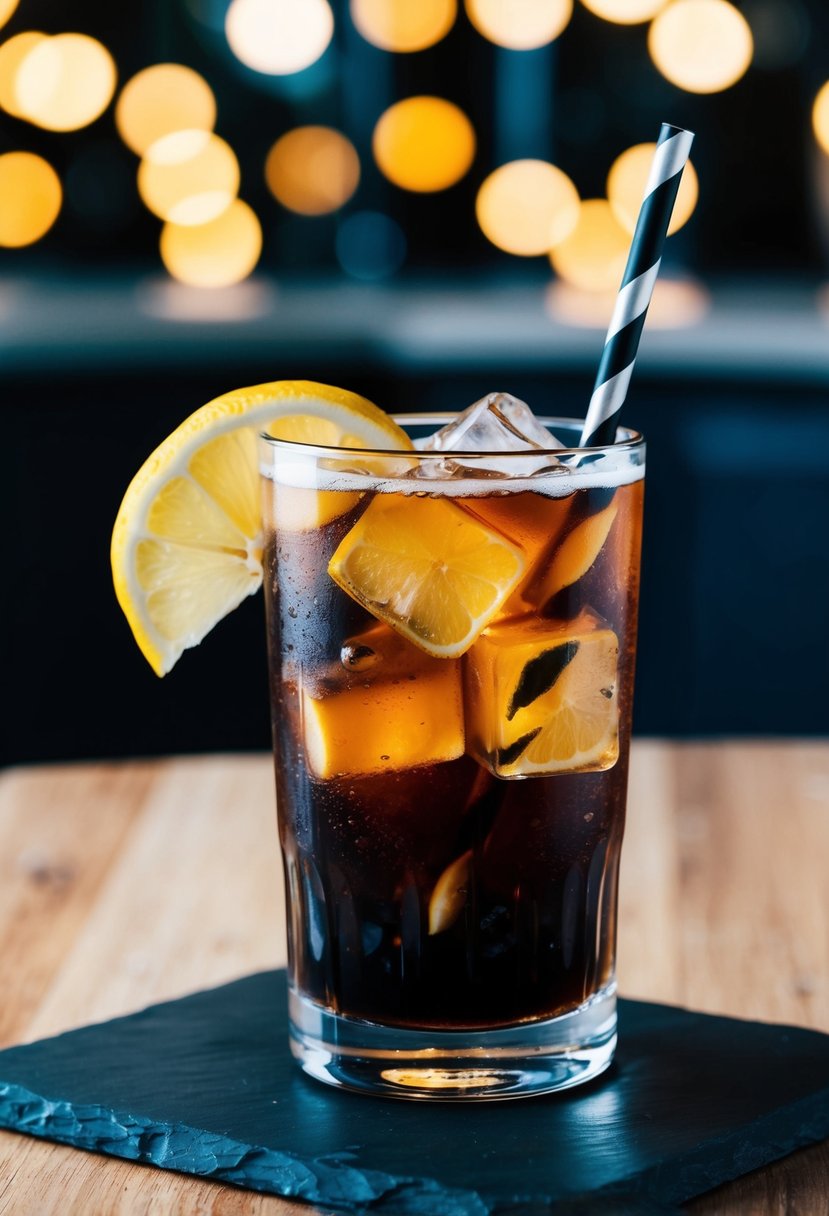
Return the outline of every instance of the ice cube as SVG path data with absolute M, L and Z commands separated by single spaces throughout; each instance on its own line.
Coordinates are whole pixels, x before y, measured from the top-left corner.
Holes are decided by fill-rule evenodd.
M 377 623 L 343 643 L 341 659 L 304 678 L 301 691 L 301 717 L 306 758 L 313 775 L 323 779 L 384 773 L 452 760 L 464 755 L 464 737 L 460 662 L 433 658 L 398 636 L 388 625 Z M 373 655 L 373 661 L 364 669 L 362 659 Z
M 464 411 L 456 418 L 418 445 L 422 451 L 469 453 L 474 452 L 542 452 L 546 454 L 520 462 L 492 459 L 476 460 L 473 468 L 528 476 L 545 467 L 555 467 L 559 462 L 545 453 L 563 446 L 536 418 L 526 403 L 506 393 L 490 393 Z
M 466 657 L 464 693 L 468 752 L 497 777 L 512 778 L 556 773 L 593 772 L 613 767 L 618 757 L 617 663 L 619 646 L 617 637 L 596 614 L 587 609 L 574 621 L 555 621 L 532 616 L 494 624 L 479 638 Z

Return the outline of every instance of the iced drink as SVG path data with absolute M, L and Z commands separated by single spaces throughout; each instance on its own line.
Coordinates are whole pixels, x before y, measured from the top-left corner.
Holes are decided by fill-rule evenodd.
M 552 435 L 515 400 L 493 394 L 408 453 L 351 453 L 263 439 L 266 540 L 265 568 L 279 821 L 288 899 L 292 1045 L 305 1070 L 328 1082 L 415 1097 L 508 1097 L 576 1085 L 608 1066 L 615 1046 L 614 958 L 617 879 L 625 813 L 645 449 L 637 435 L 590 455 L 560 448 L 577 440 L 577 424 L 551 422 Z

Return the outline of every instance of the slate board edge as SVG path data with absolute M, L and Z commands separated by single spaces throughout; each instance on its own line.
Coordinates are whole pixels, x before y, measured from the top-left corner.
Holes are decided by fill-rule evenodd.
M 516 1201 L 554 1212 L 579 1203 L 579 1195 L 555 1200 L 546 1195 L 530 1194 L 504 1199 L 489 1198 L 475 1191 L 447 1188 L 433 1178 L 395 1176 L 353 1165 L 348 1153 L 307 1160 L 293 1154 L 255 1146 L 181 1124 L 163 1123 L 90 1104 L 79 1106 L 46 1098 L 17 1085 L 0 1083 L 0 1127 L 77 1148 L 306 1203 L 322 1205 L 357 1216 L 398 1211 L 435 1216 L 498 1216 L 499 1211 L 516 1212 Z M 780 1110 L 717 1140 L 718 1164 L 712 1162 L 710 1145 L 585 1196 L 583 1200 L 648 1197 L 664 1212 L 664 1204 L 679 1204 L 829 1136 L 829 1112 L 824 1095 L 814 1095 L 786 1108 L 786 1134 L 780 1132 Z M 741 1142 L 749 1145 L 748 1129 L 755 1131 L 776 1120 L 776 1136 L 761 1150 L 740 1151 Z
M 829 1138 L 829 1106 L 825 1092 L 819 1092 L 768 1113 L 736 1130 L 709 1141 L 699 1149 L 652 1167 L 616 1186 L 610 1186 L 596 1193 L 626 1195 L 641 1194 L 660 1198 L 663 1202 L 682 1204 L 783 1158 L 800 1149 L 815 1145 Z M 756 1139 L 762 1140 L 763 1148 L 757 1148 Z
M 293 1154 L 247 1145 L 233 1139 L 182 1124 L 162 1123 L 91 1104 L 76 1106 L 70 1102 L 49 1100 L 18 1085 L 0 1083 L 0 1127 L 74 1147 L 261 1192 L 360 1214 L 381 1211 L 389 1197 L 401 1197 L 405 1191 L 407 1211 L 456 1216 L 490 1216 L 491 1210 L 475 1192 L 449 1189 L 434 1180 L 396 1176 L 352 1165 L 348 1153 L 307 1161 Z

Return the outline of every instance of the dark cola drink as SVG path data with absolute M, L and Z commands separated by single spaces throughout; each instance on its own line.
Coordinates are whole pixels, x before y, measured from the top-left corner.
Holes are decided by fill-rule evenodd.
M 496 1070 L 464 1067 L 465 1084 L 447 1067 L 371 1068 L 382 1047 L 368 1045 L 359 1075 L 361 1025 L 413 1044 L 413 1058 L 430 1044 L 499 1042 L 530 1032 L 598 1007 L 613 995 L 618 868 L 625 814 L 643 492 L 640 463 L 619 454 L 612 470 L 552 468 L 510 478 L 472 467 L 425 469 L 424 455 L 373 471 L 367 455 L 357 470 L 320 456 L 312 483 L 299 459 L 275 461 L 266 480 L 266 583 L 279 823 L 289 910 L 289 970 L 296 1053 L 313 1075 L 358 1087 L 451 1095 L 500 1096 L 523 1091 Z M 575 1083 L 585 1075 L 567 1073 L 526 1093 Z M 352 1044 L 334 1068 L 343 1036 Z

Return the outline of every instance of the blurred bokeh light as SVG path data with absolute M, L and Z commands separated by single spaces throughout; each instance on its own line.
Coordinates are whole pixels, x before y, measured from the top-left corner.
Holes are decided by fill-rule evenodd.
M 243 280 L 252 272 L 258 262 L 262 246 L 262 232 L 258 219 L 252 209 L 241 200 L 235 199 L 219 217 L 203 225 L 189 227 L 167 222 L 163 227 L 160 240 L 160 251 L 165 267 L 174 278 L 189 285 L 202 288 L 218 288 L 230 286 Z
M 829 81 L 827 81 L 818 92 L 813 105 L 812 114 L 813 129 L 817 140 L 822 149 L 829 155 Z
M 629 234 L 617 219 L 609 202 L 604 199 L 592 199 L 581 202 L 578 220 L 571 233 L 550 251 L 550 260 L 558 275 L 572 285 L 585 291 L 608 292 L 618 289 L 626 262 L 630 244 Z
M 659 71 L 673 84 L 689 92 L 705 94 L 721 91 L 734 85 L 747 71 L 753 56 L 753 39 L 750 27 L 742 14 L 726 0 L 675 0 L 654 19 L 649 31 L 648 45 L 651 56 Z
M 647 316 L 648 330 L 686 328 L 697 324 L 705 317 L 711 306 L 709 293 L 701 284 L 689 279 L 677 280 L 661 276 L 656 283 Z M 618 294 L 617 290 L 587 291 L 560 280 L 550 284 L 545 295 L 545 306 L 548 313 L 554 320 L 571 326 L 605 331 L 610 321 Z
M 323 55 L 331 40 L 334 29 L 334 17 L 327 0 L 232 0 L 226 16 L 225 31 L 231 50 L 244 65 L 263 74 L 278 75 L 296 73 L 307 68 Z
M 473 161 L 476 148 L 475 134 L 471 122 L 458 106 L 442 98 L 430 96 L 409 97 L 393 105 L 379 118 L 373 133 L 373 152 L 379 168 L 390 181 L 404 189 L 415 192 L 431 192 L 443 190 L 453 185 L 467 173 Z
M 27 31 L 15 35 L 0 46 L 0 105 L 8 113 L 15 117 L 25 117 L 17 99 L 17 79 L 20 68 L 32 50 L 47 39 L 46 35 L 38 31 Z
M 40 239 L 54 223 L 60 211 L 62 200 L 62 188 L 57 173 L 42 157 L 23 151 L 0 155 L 0 245 L 13 248 L 29 245 Z
M 629 233 L 633 233 L 643 199 L 656 145 L 655 143 L 642 143 L 627 149 L 614 162 L 607 178 L 607 196 L 616 217 Z M 696 206 L 699 194 L 698 176 L 691 160 L 686 163 L 668 230 L 668 236 L 679 230 L 691 216 Z
M 415 52 L 433 45 L 445 37 L 454 24 L 457 14 L 457 0 L 351 0 L 350 11 L 355 27 L 366 40 L 383 50 L 398 52 Z
M 184 226 L 203 225 L 221 215 L 236 196 L 240 180 L 238 161 L 231 147 L 214 133 L 200 130 L 187 130 L 172 133 L 155 142 L 147 151 L 138 169 L 138 189 L 143 202 L 154 214 L 167 221 Z
M 650 20 L 662 9 L 666 6 L 669 0 L 582 0 L 583 5 L 594 14 L 608 21 L 620 24 L 635 24 Z
M 17 71 L 14 85 L 19 113 L 32 123 L 52 131 L 68 131 L 80 129 L 95 121 L 109 105 L 115 90 L 117 73 L 114 61 L 108 50 L 97 40 L 84 34 L 66 33 L 42 39 L 25 55 Z
M 353 278 L 366 282 L 374 282 L 389 278 L 397 272 L 405 261 L 407 250 L 406 239 L 402 229 L 391 217 L 377 211 L 358 211 L 345 218 L 339 228 L 336 240 L 336 251 L 338 260 L 343 270 Z
M 573 0 L 466 0 L 466 10 L 470 21 L 482 35 L 495 44 L 512 50 L 530 50 L 546 45 L 558 37 L 570 21 L 573 9 Z
M 5 24 L 13 14 L 18 6 L 19 0 L 0 0 L 0 26 Z
M 547 253 L 551 247 L 566 237 L 578 222 L 580 207 L 578 191 L 568 176 L 555 166 L 544 161 L 529 159 L 511 162 L 500 167 L 488 176 L 481 186 L 476 199 L 476 215 L 482 231 L 493 244 L 506 252 L 521 256 L 533 256 Z
M 174 63 L 159 63 L 140 71 L 122 89 L 115 110 L 116 123 L 120 136 L 133 152 L 141 156 L 158 140 L 177 131 L 197 129 L 211 131 L 216 121 L 216 104 L 213 92 L 203 77 L 189 67 Z
M 360 180 L 360 161 L 354 145 L 336 129 L 322 126 L 304 126 L 290 131 L 278 139 L 269 152 L 265 167 L 266 182 L 274 197 L 285 207 L 298 213 L 310 216 L 322 215 L 338 210 L 354 193 Z

